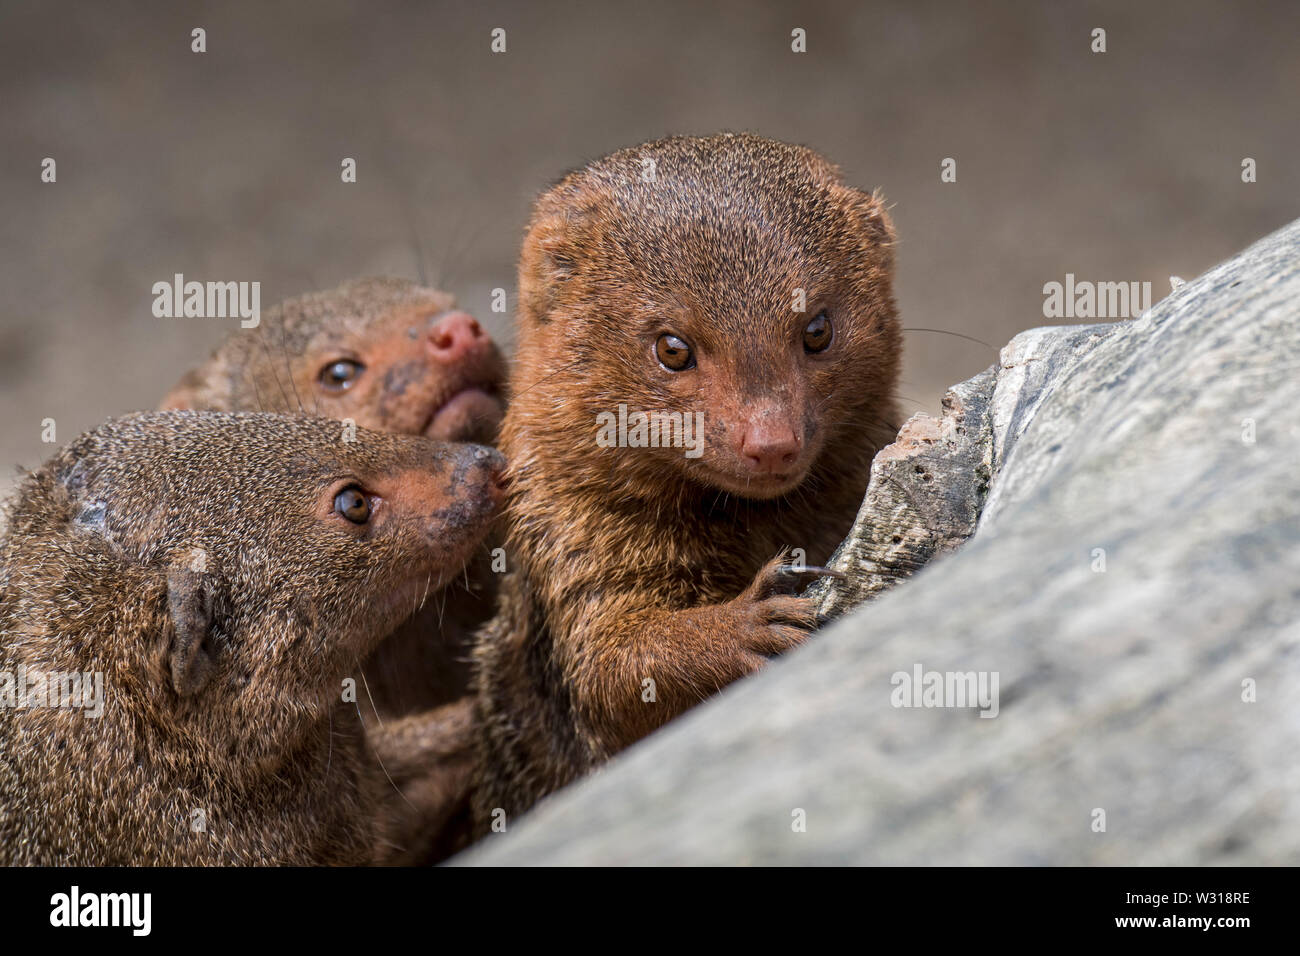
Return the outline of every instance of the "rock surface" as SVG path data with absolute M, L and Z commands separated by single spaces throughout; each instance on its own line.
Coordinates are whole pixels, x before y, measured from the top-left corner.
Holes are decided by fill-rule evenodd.
M 1038 328 L 1021 333 L 1001 351 L 1000 364 L 950 389 L 943 399 L 944 416 L 938 420 L 921 412 L 905 423 L 895 442 L 880 451 L 873 463 L 870 484 L 852 530 L 827 564 L 844 577 L 821 579 L 805 593 L 819 599 L 819 617 L 826 623 L 906 579 L 936 557 L 955 551 L 975 532 L 996 475 L 1054 382 L 1064 379 L 1101 338 L 1122 327 L 1121 324 Z
M 512 828 L 458 859 L 464 863 L 1300 864 L 1300 451 L 1300 226 L 1297 221 L 1176 291 L 1138 320 L 1106 326 L 1032 330 L 1006 347 L 999 367 L 958 388 L 946 419 L 913 429 L 912 444 L 960 463 L 932 465 L 935 478 L 979 488 L 981 466 L 991 477 L 975 534 L 965 545 L 839 621 L 761 675 L 735 686 L 626 753 L 597 775 L 551 798 Z M 974 707 L 897 707 L 895 676 L 922 671 L 997 674 L 996 718 L 983 719 Z M 839 558 L 866 564 L 859 594 L 827 597 L 831 612 L 899 577 L 883 538 L 868 529 Z M 945 552 L 971 516 L 969 486 L 940 525 L 933 551 Z M 899 500 L 892 512 L 911 529 L 930 504 Z
M 992 445 L 990 399 L 996 376 L 992 368 L 948 391 L 943 400 L 944 415 L 940 420 L 921 412 L 905 423 L 895 442 L 880 451 L 872 463 L 870 483 L 852 530 L 826 565 L 842 574 L 843 578 L 823 578 L 810 587 L 805 595 L 818 599 L 819 620 L 828 622 L 907 578 L 939 555 L 956 550 L 975 530 L 990 480 Z

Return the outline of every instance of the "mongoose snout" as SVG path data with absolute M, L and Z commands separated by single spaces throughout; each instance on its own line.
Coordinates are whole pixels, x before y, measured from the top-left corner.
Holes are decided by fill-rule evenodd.
M 723 419 L 721 431 L 731 453 L 714 465 L 720 472 L 717 482 L 720 486 L 752 498 L 774 497 L 796 487 L 805 475 L 819 449 L 814 418 L 787 399 L 752 401 Z M 807 397 L 800 395 L 795 402 Z
M 434 318 L 425 339 L 428 354 L 435 365 L 443 369 L 445 378 L 429 421 L 421 433 L 433 438 L 448 440 L 486 440 L 492 437 L 503 413 L 501 394 L 502 360 L 495 344 L 473 317 L 462 311 L 453 311 Z
M 796 463 L 803 443 L 791 424 L 781 418 L 774 421 L 760 418 L 750 420 L 741 431 L 740 452 L 743 461 L 755 472 L 780 477 L 788 473 Z
M 381 468 L 355 468 L 321 486 L 316 499 L 316 515 L 323 521 L 361 540 L 401 539 L 410 549 L 410 559 L 405 569 L 406 585 L 419 585 L 422 600 L 455 579 L 478 547 L 503 500 L 504 457 L 494 448 L 469 444 L 452 444 L 412 439 L 406 454 L 395 456 Z M 394 593 L 408 594 L 404 587 Z
M 466 557 L 483 536 L 486 522 L 499 509 L 504 497 L 505 458 L 496 450 L 486 446 L 463 444 L 442 445 L 428 442 L 438 456 L 376 476 L 366 487 L 366 494 L 372 497 L 371 524 L 381 527 L 388 521 L 417 522 L 431 541 L 447 549 L 440 564 L 447 565 L 454 554 Z

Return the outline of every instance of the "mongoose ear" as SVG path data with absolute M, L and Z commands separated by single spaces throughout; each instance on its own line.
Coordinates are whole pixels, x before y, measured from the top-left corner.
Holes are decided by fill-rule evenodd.
M 849 208 L 861 231 L 871 245 L 877 247 L 890 256 L 896 236 L 894 226 L 885 206 L 884 198 L 878 191 L 869 194 L 853 188 L 845 187 Z
M 560 287 L 572 276 L 577 254 L 573 247 L 572 238 L 562 217 L 548 216 L 535 222 L 524 243 L 520 266 L 520 296 L 521 314 L 539 323 L 545 323 L 561 292 Z
M 211 592 L 204 575 L 187 568 L 174 567 L 168 571 L 168 607 L 174 631 L 170 654 L 171 675 L 174 688 L 181 697 L 193 696 L 205 687 L 215 671 L 214 653 L 211 634 L 213 621 L 213 604 Z
M 566 193 L 562 204 L 551 193 L 538 202 L 521 254 L 519 275 L 521 312 L 535 321 L 545 323 L 551 310 L 563 296 L 565 284 L 573 277 L 578 263 L 597 246 L 600 230 L 600 207 L 598 199 L 586 190 L 572 195 Z

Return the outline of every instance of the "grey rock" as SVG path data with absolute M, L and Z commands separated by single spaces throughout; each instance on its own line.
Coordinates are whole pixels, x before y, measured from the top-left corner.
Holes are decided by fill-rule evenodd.
M 897 584 L 939 555 L 955 551 L 975 530 L 990 479 L 992 442 L 989 404 L 996 378 L 994 368 L 949 390 L 944 398 L 942 419 L 919 413 L 905 423 L 896 440 L 878 453 L 872 464 L 869 486 L 851 532 L 826 564 L 841 578 L 822 578 L 804 593 L 816 599 L 820 621 L 827 622 Z
M 1123 326 L 1112 324 L 1038 328 L 1021 333 L 1001 351 L 999 364 L 949 390 L 942 403 L 944 414 L 939 420 L 921 412 L 905 423 L 894 443 L 881 450 L 872 464 L 870 484 L 852 530 L 827 564 L 843 577 L 821 579 L 805 594 L 818 600 L 818 617 L 826 623 L 894 586 L 937 557 L 954 552 L 973 534 L 987 506 L 991 486 L 1002 491 L 996 479 L 1006 459 L 1055 382 L 1063 380 L 1079 362 L 1084 361 L 1099 340 Z M 1034 465 L 1028 463 L 1012 481 L 1026 481 Z
M 735 685 L 460 858 L 465 863 L 1300 864 L 1300 539 L 1300 225 L 1297 221 L 1174 292 L 1139 320 L 1099 328 L 1026 334 L 1005 352 L 987 408 L 992 481 L 977 529 L 965 545 L 843 618 L 753 679 Z M 998 674 L 998 716 L 985 720 L 974 707 L 894 707 L 895 679 L 920 665 L 925 671 Z M 1064 362 L 1033 360 L 1045 351 Z

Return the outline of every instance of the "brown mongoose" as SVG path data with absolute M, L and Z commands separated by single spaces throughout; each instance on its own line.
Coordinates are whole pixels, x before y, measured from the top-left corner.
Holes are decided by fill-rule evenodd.
M 375 858 L 381 788 L 391 788 L 370 753 L 347 687 L 365 655 L 431 591 L 460 570 L 499 505 L 502 459 L 493 449 L 360 430 L 348 441 L 336 420 L 258 414 L 163 412 L 120 417 L 78 438 L 23 482 L 11 505 L 0 553 L 0 696 L 9 695 L 0 709 L 0 864 L 356 864 Z M 99 685 L 93 710 L 79 690 Z
M 811 625 L 810 603 L 789 593 L 778 555 L 801 548 L 808 563 L 823 562 L 850 526 L 868 481 L 870 461 L 898 429 L 894 395 L 902 341 L 891 288 L 893 227 L 880 198 L 844 185 L 835 167 L 809 149 L 747 134 L 666 138 L 614 153 L 564 177 L 535 203 L 520 258 L 517 362 L 499 444 L 507 459 L 507 553 L 514 564 L 502 586 L 500 611 L 481 634 L 476 652 L 480 745 L 474 813 L 481 831 L 500 810 L 515 814 L 802 639 Z
M 505 364 L 497 345 L 471 316 L 456 309 L 454 296 L 401 279 L 370 277 L 284 301 L 263 313 L 257 328 L 235 330 L 206 361 L 186 374 L 164 399 L 162 407 L 230 411 L 307 411 L 374 429 L 454 441 L 493 442 L 503 412 Z M 427 602 L 422 614 L 398 628 L 365 665 L 363 686 L 367 718 L 392 719 L 457 699 L 465 693 L 469 676 L 469 640 L 475 629 L 492 614 L 496 584 L 485 548 L 461 580 Z
M 264 312 L 256 329 L 234 331 L 204 363 L 187 373 L 166 397 L 162 407 L 244 411 L 305 409 L 373 429 L 459 441 L 492 442 L 503 412 L 505 365 L 499 348 L 472 317 L 457 309 L 452 295 L 398 278 L 369 277 L 287 300 Z M 469 721 L 446 718 L 462 710 L 469 679 L 469 644 L 474 631 L 492 615 L 497 582 L 488 552 L 499 541 L 489 538 L 458 580 L 426 601 L 423 608 L 389 635 L 362 666 L 360 693 L 362 717 L 403 795 L 385 807 L 383 830 L 391 834 L 392 862 L 433 862 L 467 835 L 469 763 L 449 756 L 470 750 Z M 429 725 L 423 733 L 411 730 L 427 710 Z M 385 723 L 398 725 L 396 736 L 386 736 Z

